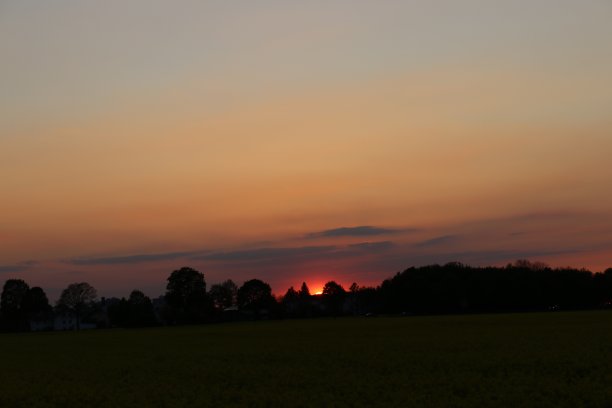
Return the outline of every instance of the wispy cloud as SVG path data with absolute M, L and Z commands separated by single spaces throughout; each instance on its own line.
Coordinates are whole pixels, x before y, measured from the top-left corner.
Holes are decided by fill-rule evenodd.
M 191 259 L 221 261 L 254 261 L 270 259 L 279 259 L 300 257 L 307 256 L 317 256 L 337 250 L 337 246 L 308 246 L 304 247 L 291 247 L 269 248 L 261 248 L 246 250 L 228 251 L 190 257 Z
M 431 247 L 447 244 L 454 242 L 458 240 L 458 235 L 443 235 L 441 236 L 435 237 L 427 240 L 416 243 L 415 246 L 420 248 Z
M 169 252 L 149 254 L 139 254 L 122 256 L 87 258 L 77 258 L 66 261 L 68 263 L 76 265 L 103 265 L 126 264 L 132 264 L 159 261 L 172 260 L 191 257 L 205 253 L 205 251 L 187 251 L 183 252 Z
M 20 272 L 27 269 L 29 268 L 27 266 L 13 265 L 0 265 L 0 273 L 5 273 Z
M 24 271 L 37 264 L 39 262 L 35 261 L 25 261 L 17 264 L 11 265 L 0 265 L 0 273 L 9 273 L 20 272 Z
M 602 215 L 593 212 L 583 211 L 578 211 L 555 209 L 557 210 L 538 211 L 510 215 L 492 218 L 479 219 L 465 222 L 461 225 L 464 227 L 476 227 L 492 229 L 514 229 L 526 226 L 534 226 L 553 223 L 557 224 L 568 223 L 583 223 L 588 220 L 593 221 L 601 219 Z
M 368 242 L 353 244 L 349 245 L 349 249 L 354 250 L 361 252 L 376 252 L 393 248 L 396 245 L 390 241 L 379 241 L 377 242 Z
M 334 245 L 322 246 L 282 247 L 255 248 L 255 249 L 218 252 L 190 257 L 189 259 L 211 261 L 239 262 L 246 261 L 252 262 L 261 261 L 277 261 L 281 262 L 298 260 L 303 259 L 315 259 L 338 258 L 349 256 L 359 255 L 372 252 L 378 252 L 394 247 L 393 243 L 389 241 L 381 241 L 379 242 L 366 242 L 353 244 L 346 246 L 338 246 Z
M 188 251 L 146 254 L 138 254 L 122 256 L 96 257 L 84 257 L 71 259 L 63 261 L 73 265 L 88 266 L 103 265 L 132 264 L 183 259 L 187 261 L 253 262 L 268 261 L 278 262 L 295 261 L 306 259 L 318 259 L 356 255 L 372 252 L 378 252 L 392 247 L 393 243 L 389 241 L 366 242 L 342 246 L 331 245 L 319 246 L 284 247 L 267 247 L 222 251 Z M 2 268 L 9 270 L 21 270 L 27 266 L 7 266 Z
M 577 218 L 578 217 L 593 216 L 594 214 L 588 212 L 582 211 L 575 211 L 565 210 L 555 209 L 557 210 L 539 211 L 526 213 L 510 216 L 504 219 L 511 221 L 523 221 L 546 220 L 552 220 Z
M 396 229 L 368 226 L 357 226 L 355 227 L 341 227 L 307 234 L 306 238 L 336 237 L 351 237 L 372 236 L 390 234 L 401 232 L 413 231 L 413 229 Z

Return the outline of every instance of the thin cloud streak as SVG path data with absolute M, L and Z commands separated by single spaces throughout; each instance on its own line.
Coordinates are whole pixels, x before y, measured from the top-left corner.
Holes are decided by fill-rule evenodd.
M 606 215 L 588 211 L 581 211 L 561 210 L 560 209 L 547 211 L 539 211 L 492 218 L 479 219 L 463 222 L 461 226 L 477 226 L 491 228 L 499 228 L 510 227 L 518 225 L 530 225 L 544 223 L 571 222 L 583 222 L 587 220 L 591 221 L 599 219 Z
M 348 246 L 351 249 L 357 250 L 365 252 L 377 252 L 383 250 L 387 250 L 396 247 L 394 243 L 390 241 L 380 241 L 376 242 L 366 242 L 362 243 L 352 244 Z
M 191 257 L 195 255 L 201 254 L 205 251 L 186 251 L 184 252 L 172 252 L 152 254 L 140 254 L 124 256 L 89 258 L 78 258 L 65 261 L 68 263 L 75 265 L 103 265 L 126 264 L 132 264 L 159 261 L 173 260 Z
M 270 259 L 279 259 L 309 256 L 318 256 L 322 254 L 332 252 L 338 248 L 335 246 L 307 246 L 305 247 L 299 247 L 291 248 L 287 247 L 273 248 L 261 248 L 249 250 L 243 250 L 213 253 L 211 254 L 191 257 L 191 259 L 198 260 L 221 261 L 254 261 Z
M 19 272 L 26 271 L 39 264 L 39 261 L 33 260 L 27 260 L 11 265 L 0 265 L 0 273 L 6 273 Z
M 409 232 L 416 231 L 416 229 L 395 229 L 371 226 L 358 226 L 354 227 L 341 227 L 317 232 L 313 232 L 306 235 L 306 238 L 318 238 L 341 237 L 353 237 L 372 236 L 389 234 L 393 234 L 401 232 Z
M 0 267 L 0 273 L 6 273 L 21 272 L 26 270 L 30 268 L 30 266 L 28 265 L 3 265 L 1 266 Z
M 425 248 L 433 247 L 448 244 L 457 241 L 458 237 L 457 235 L 444 235 L 436 237 L 423 241 L 419 242 L 415 244 L 416 247 Z
M 365 242 L 353 244 L 346 246 L 331 245 L 323 246 L 316 246 L 265 248 L 260 248 L 249 250 L 244 250 L 221 252 L 192 257 L 190 259 L 196 260 L 215 261 L 238 262 L 281 261 L 296 261 L 303 260 L 306 256 L 308 260 L 329 258 L 351 256 L 383 251 L 395 247 L 391 241 L 380 241 L 378 242 Z

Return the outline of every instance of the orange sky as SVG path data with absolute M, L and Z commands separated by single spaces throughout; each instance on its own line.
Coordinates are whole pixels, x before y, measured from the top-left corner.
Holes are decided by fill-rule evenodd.
M 374 284 L 410 265 L 459 261 L 476 264 L 500 264 L 523 258 L 601 270 L 612 265 L 612 167 L 607 164 L 612 147 L 612 55 L 610 49 L 612 6 L 605 2 L 547 1 L 514 5 L 469 0 L 460 9 L 452 2 L 321 2 L 298 5 L 272 1 L 173 5 L 165 2 L 85 4 L 63 0 L 52 6 L 10 1 L 0 4 L 0 53 L 3 57 L 0 103 L 0 276 L 21 277 L 54 293 L 74 281 L 88 280 L 104 295 L 126 295 L 136 287 L 153 296 L 163 293 L 165 279 L 172 270 L 187 264 L 204 272 L 209 285 L 231 277 L 240 283 L 255 276 L 269 281 L 277 295 L 305 280 L 314 288 L 329 280 Z

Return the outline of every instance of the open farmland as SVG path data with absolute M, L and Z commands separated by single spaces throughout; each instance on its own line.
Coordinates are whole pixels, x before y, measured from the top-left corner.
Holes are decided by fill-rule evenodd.
M 131 330 L 104 330 L 87 332 L 8 334 L 0 336 L 2 369 L 0 383 L 0 406 L 93 406 L 404 406 L 408 407 L 463 406 L 605 407 L 612 401 L 612 312 L 557 312 L 556 313 L 386 318 L 353 318 L 281 321 Z

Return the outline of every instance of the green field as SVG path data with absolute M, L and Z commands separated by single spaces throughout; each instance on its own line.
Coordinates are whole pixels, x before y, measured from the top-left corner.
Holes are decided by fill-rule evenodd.
M 110 406 L 398 406 L 405 407 L 460 406 L 612 407 L 612 312 L 568 312 L 563 313 L 385 318 L 353 318 L 259 322 L 187 327 L 128 330 L 104 330 L 74 333 L 0 334 L 1 355 L 0 406 Z

